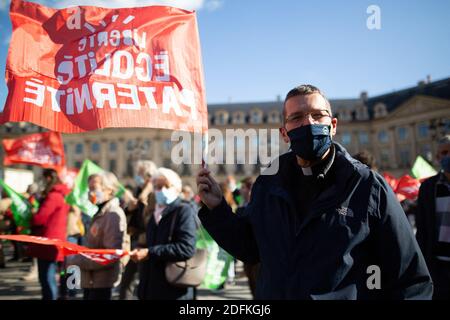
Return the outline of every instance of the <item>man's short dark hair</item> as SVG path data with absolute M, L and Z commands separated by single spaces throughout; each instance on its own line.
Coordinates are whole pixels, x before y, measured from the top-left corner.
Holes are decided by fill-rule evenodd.
M 304 84 L 296 87 L 290 90 L 287 94 L 284 101 L 283 108 L 283 125 L 285 122 L 286 116 L 285 105 L 287 100 L 293 97 L 298 96 L 302 96 L 317 93 L 321 95 L 328 103 L 327 107 L 331 117 L 332 113 L 331 108 L 331 106 L 328 100 L 322 91 L 318 88 L 312 85 L 308 84 Z

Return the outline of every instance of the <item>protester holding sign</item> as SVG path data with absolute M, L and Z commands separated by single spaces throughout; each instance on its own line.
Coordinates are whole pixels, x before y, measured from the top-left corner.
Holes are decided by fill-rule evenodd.
M 57 172 L 52 169 L 44 169 L 43 176 L 45 180 L 46 186 L 42 196 L 43 200 L 37 213 L 32 218 L 31 223 L 33 235 L 45 237 L 53 239 L 66 240 L 67 234 L 67 217 L 70 207 L 65 203 L 64 198 L 69 192 L 68 188 L 60 182 Z M 30 255 L 38 258 L 38 269 L 39 279 L 42 289 L 42 296 L 44 300 L 56 300 L 58 295 L 58 290 L 55 278 L 58 261 L 62 262 L 64 257 L 55 246 L 29 245 L 29 252 Z
M 98 207 L 98 212 L 94 215 L 88 232 L 86 241 L 89 248 L 113 249 L 127 249 L 129 243 L 126 232 L 127 226 L 125 215 L 119 203 L 119 199 L 114 196 L 117 191 L 118 182 L 116 177 L 112 173 L 106 172 L 102 172 L 89 177 L 91 190 L 91 194 L 96 196 L 91 198 Z M 120 277 L 124 267 L 125 261 L 116 261 L 108 265 L 101 265 L 82 255 L 67 256 L 67 265 L 78 265 L 81 270 L 81 286 L 84 290 L 84 300 L 110 300 L 112 295 L 112 288 L 118 285 L 120 281 Z

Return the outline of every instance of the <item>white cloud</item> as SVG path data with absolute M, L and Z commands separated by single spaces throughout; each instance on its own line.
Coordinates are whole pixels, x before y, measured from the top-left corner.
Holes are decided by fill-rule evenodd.
M 0 11 L 9 9 L 10 0 L 0 0 Z
M 210 0 L 205 3 L 205 5 L 206 9 L 210 11 L 214 11 L 222 7 L 224 2 L 223 0 Z

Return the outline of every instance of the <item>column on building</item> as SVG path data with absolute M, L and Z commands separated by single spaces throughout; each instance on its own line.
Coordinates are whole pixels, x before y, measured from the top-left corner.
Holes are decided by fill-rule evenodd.
M 108 170 L 110 170 L 109 165 L 109 160 L 108 162 L 109 157 L 108 140 L 104 139 L 101 139 L 100 144 L 100 165 L 103 169 Z
M 163 146 L 164 140 L 158 135 L 160 134 L 156 134 L 152 140 L 151 145 L 152 143 L 152 148 L 154 148 L 152 152 L 152 159 L 149 160 L 151 160 L 159 167 L 163 165 L 163 160 L 162 156 L 163 150 Z
M 119 138 L 117 141 L 117 149 L 116 153 L 117 165 L 117 170 L 116 174 L 120 180 L 121 179 L 124 178 L 126 169 L 126 163 L 128 155 L 127 156 L 126 144 L 126 140 L 123 138 Z
M 390 162 L 391 162 L 389 167 L 393 169 L 397 169 L 399 167 L 398 164 L 399 163 L 398 158 L 398 150 L 396 140 L 395 132 L 395 128 L 391 126 L 388 130 L 389 141 L 390 149 L 390 153 L 391 157 L 390 158 Z
M 86 139 L 84 142 L 84 159 L 88 159 L 92 161 L 91 150 L 91 146 L 92 142 L 91 141 Z
M 360 149 L 359 134 L 359 129 L 355 129 L 353 130 L 352 131 L 352 138 L 353 142 L 352 143 L 353 147 L 352 154 L 355 154 L 363 150 Z
M 417 124 L 413 123 L 408 126 L 410 132 L 409 139 L 410 137 L 411 147 L 411 154 L 412 160 L 410 161 L 414 161 L 419 154 L 420 150 L 418 153 L 416 144 L 417 142 L 416 129 L 416 125 Z

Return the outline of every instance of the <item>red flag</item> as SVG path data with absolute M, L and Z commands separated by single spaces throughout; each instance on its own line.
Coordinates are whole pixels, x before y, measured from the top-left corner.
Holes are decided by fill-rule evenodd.
M 129 252 L 123 250 L 111 249 L 92 249 L 75 244 L 70 242 L 57 239 L 51 239 L 43 237 L 32 236 L 26 235 L 0 235 L 0 239 L 16 241 L 46 245 L 51 245 L 57 247 L 63 254 L 65 256 L 76 254 L 81 254 L 86 257 L 100 264 L 106 265 L 113 262 L 118 260 L 124 256 L 129 254 Z
M 393 191 L 395 191 L 397 187 L 398 181 L 395 177 L 384 171 L 383 176 L 388 184 L 390 185 Z
M 140 127 L 205 132 L 207 128 L 207 112 L 199 38 L 195 12 L 164 6 L 114 9 L 85 6 L 58 10 L 22 0 L 12 0 L 10 10 L 13 29 L 6 66 L 6 76 L 9 92 L 4 110 L 0 115 L 0 123 L 11 121 L 29 121 L 57 132 L 76 133 L 108 127 Z
M 407 199 L 413 200 L 417 198 L 418 197 L 419 189 L 421 184 L 420 181 L 408 175 L 405 175 L 400 178 L 396 189 L 396 193 L 406 198 Z
M 57 169 L 65 165 L 64 149 L 61 134 L 54 132 L 45 132 L 28 135 L 15 139 L 3 139 L 2 144 L 5 150 L 4 165 L 17 164 L 33 164 L 48 168 L 53 168 Z

